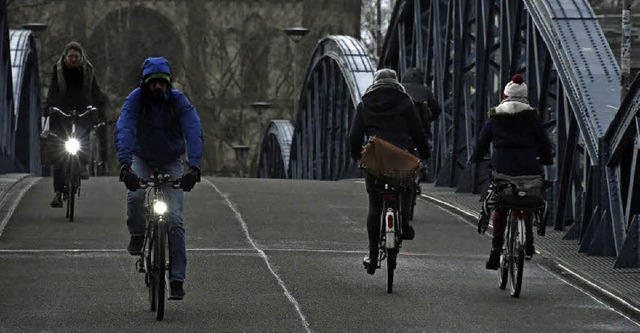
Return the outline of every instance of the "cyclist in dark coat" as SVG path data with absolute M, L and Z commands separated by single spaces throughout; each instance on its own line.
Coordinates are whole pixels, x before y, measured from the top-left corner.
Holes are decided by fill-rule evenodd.
M 98 112 L 95 116 L 78 119 L 76 133 L 81 143 L 80 160 L 82 164 L 82 178 L 88 178 L 88 171 L 85 167 L 88 163 L 87 153 L 89 149 L 89 135 L 93 125 L 104 119 L 104 108 L 106 99 L 97 82 L 93 67 L 84 54 L 84 50 L 78 42 L 70 42 L 65 47 L 61 56 L 53 67 L 53 73 L 45 104 L 44 117 L 50 116 L 50 107 L 57 107 L 68 114 L 72 109 L 82 113 L 87 106 L 91 105 L 97 108 Z M 53 178 L 54 196 L 50 204 L 54 208 L 63 208 L 62 195 L 65 179 L 63 161 L 59 163 L 54 165 Z M 50 121 L 50 131 L 62 138 L 67 133 L 71 133 L 71 121 L 58 114 L 51 114 Z
M 390 69 L 380 69 L 374 75 L 374 82 L 366 91 L 357 107 L 355 116 L 350 130 L 349 141 L 351 157 L 356 160 L 360 159 L 365 136 L 376 136 L 410 152 L 417 151 L 421 158 L 426 159 L 429 155 L 429 149 L 424 132 L 420 124 L 420 119 L 411 99 L 397 79 L 396 72 Z M 365 178 L 366 189 L 369 197 L 369 210 L 367 220 L 367 227 L 369 243 L 369 256 L 364 259 L 368 274 L 374 274 L 377 263 L 378 246 L 380 227 L 380 217 L 382 210 L 382 198 L 380 194 L 384 184 L 377 183 L 375 178 L 367 174 Z M 409 216 L 403 216 L 403 227 L 405 239 L 414 239 L 414 230 L 409 224 Z M 409 197 L 403 205 L 409 205 L 413 202 Z M 409 213 L 411 209 L 404 209 L 404 213 Z
M 185 295 L 183 284 L 186 274 L 186 243 L 183 213 L 184 191 L 190 191 L 200 179 L 200 166 L 202 155 L 203 137 L 201 123 L 195 108 L 183 93 L 171 87 L 171 82 L 169 62 L 164 57 L 151 57 L 144 61 L 141 85 L 128 95 L 122 107 L 122 111 L 117 122 L 114 136 L 118 159 L 121 164 L 120 178 L 129 190 L 127 198 L 127 224 L 130 236 L 130 242 L 127 249 L 131 255 L 141 255 L 143 246 L 145 230 L 144 208 L 145 190 L 140 189 L 139 177 L 149 179 L 154 168 L 158 168 L 162 174 L 168 174 L 174 179 L 180 178 L 182 190 L 166 187 L 164 191 L 168 206 L 169 236 L 171 267 L 169 279 L 172 299 L 182 299 Z M 184 172 L 182 157 L 186 153 L 188 160 L 188 170 Z
M 425 73 L 422 69 L 413 67 L 407 69 L 402 79 L 402 84 L 406 92 L 412 99 L 418 111 L 422 125 L 428 138 L 431 138 L 431 125 L 439 116 L 441 112 L 439 102 L 435 97 L 431 88 L 424 83 Z
M 535 109 L 528 104 L 527 93 L 527 87 L 521 75 L 516 74 L 503 90 L 504 98 L 498 106 L 489 110 L 488 117 L 478 138 L 475 151 L 470 158 L 470 162 L 479 162 L 489 151 L 490 145 L 493 141 L 492 166 L 496 172 L 511 176 L 534 175 L 543 175 L 542 165 L 553 165 L 553 153 L 551 143 L 544 129 Z M 505 228 L 504 213 L 496 209 L 492 215 L 493 227 L 492 247 L 489 260 L 486 264 L 487 269 L 497 269 L 499 265 L 500 251 L 504 241 L 504 232 Z M 528 241 L 525 247 L 526 256 L 530 258 L 535 251 L 533 243 L 532 225 L 527 225 Z

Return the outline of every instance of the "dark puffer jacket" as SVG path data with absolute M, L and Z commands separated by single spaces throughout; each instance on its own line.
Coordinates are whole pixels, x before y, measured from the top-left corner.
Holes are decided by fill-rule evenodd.
M 366 93 L 357 107 L 355 117 L 350 130 L 349 139 L 351 157 L 356 160 L 360 158 L 365 136 L 377 136 L 397 146 L 411 151 L 416 148 L 421 157 L 425 159 L 429 157 L 429 149 L 424 132 L 421 127 L 420 119 L 410 97 L 399 89 L 391 87 L 380 87 Z
M 493 142 L 492 167 L 497 172 L 513 176 L 542 174 L 542 169 L 540 165 L 553 165 L 553 155 L 551 143 L 534 109 L 527 104 L 522 102 L 505 100 L 497 108 L 492 108 L 477 141 L 475 151 L 470 158 L 472 162 L 477 162 L 488 153 L 491 142 Z

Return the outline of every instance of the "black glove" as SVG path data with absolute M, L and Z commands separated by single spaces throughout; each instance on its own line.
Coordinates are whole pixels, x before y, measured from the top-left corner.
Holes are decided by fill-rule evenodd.
M 130 191 L 137 191 L 140 187 L 140 181 L 136 174 L 131 170 L 130 165 L 126 164 L 123 164 L 120 169 L 120 173 L 119 180 L 125 183 L 126 188 Z
M 196 182 L 200 182 L 201 178 L 200 170 L 199 168 L 195 166 L 191 166 L 187 172 L 183 175 L 180 181 L 180 185 L 183 190 L 184 191 L 188 192 L 195 186 Z
M 43 109 L 43 117 L 49 117 L 51 112 L 51 108 L 49 107 L 47 107 Z

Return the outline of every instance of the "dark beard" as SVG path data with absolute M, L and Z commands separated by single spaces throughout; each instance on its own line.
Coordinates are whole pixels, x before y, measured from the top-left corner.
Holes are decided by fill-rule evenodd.
M 156 89 L 152 91 L 152 94 L 153 98 L 161 100 L 162 98 L 163 100 L 164 95 L 161 89 Z

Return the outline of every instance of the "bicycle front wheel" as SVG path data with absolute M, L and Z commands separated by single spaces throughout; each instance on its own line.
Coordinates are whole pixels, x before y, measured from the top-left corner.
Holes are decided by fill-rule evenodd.
M 148 227 L 153 229 L 147 231 L 147 251 L 143 254 L 145 262 L 145 283 L 148 289 L 150 306 L 150 311 L 156 311 L 156 297 L 157 299 L 155 284 L 155 269 L 153 265 L 155 255 L 154 253 L 156 245 L 155 242 L 155 234 L 156 230 L 151 225 Z
M 519 240 L 519 233 L 524 232 L 524 228 L 520 229 L 518 226 L 524 226 L 524 220 L 519 216 L 510 228 L 511 235 L 510 240 L 510 256 L 511 258 L 509 266 L 511 296 L 515 298 L 519 297 L 521 291 L 522 283 L 524 260 L 524 245 Z
M 165 221 L 162 220 L 157 222 L 157 227 L 155 237 L 156 245 L 154 251 L 155 256 L 154 257 L 154 286 L 156 297 L 156 319 L 159 321 L 163 320 L 165 303 L 166 298 L 165 293 L 166 288 L 165 283 L 166 255 L 167 241 L 167 233 Z

